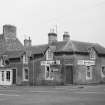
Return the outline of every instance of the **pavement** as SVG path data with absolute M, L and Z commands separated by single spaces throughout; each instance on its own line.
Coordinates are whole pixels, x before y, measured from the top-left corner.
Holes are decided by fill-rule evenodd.
M 95 85 L 91 86 L 85 85 L 77 85 L 73 86 L 71 85 L 69 86 L 9 86 L 11 87 L 5 86 L 0 86 L 0 105 L 105 105 L 105 85 Z

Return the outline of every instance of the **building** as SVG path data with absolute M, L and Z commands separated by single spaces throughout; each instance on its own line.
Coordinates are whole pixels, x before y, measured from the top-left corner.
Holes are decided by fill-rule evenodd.
M 3 31 L 3 35 L 0 36 L 0 56 L 0 85 L 13 85 L 11 84 L 20 85 L 56 85 L 77 84 L 88 84 L 93 83 L 97 84 L 101 83 L 105 83 L 105 48 L 100 45 L 96 43 L 91 43 L 75 41 L 71 40 L 70 37 L 69 33 L 65 32 L 63 36 L 63 40 L 62 41 L 58 41 L 57 36 L 57 34 L 53 32 L 48 33 L 48 43 L 44 45 L 34 46 L 32 46 L 30 38 L 24 40 L 24 45 L 21 44 L 14 33 L 13 34 L 14 31 L 9 27 L 15 27 L 13 26 L 7 25 L 3 28 L 7 27 L 8 31 Z M 8 45 L 7 42 L 9 42 L 4 39 L 8 39 L 12 41 Z M 15 47 L 11 47 L 9 46 L 14 46 L 15 44 Z M 7 35 L 4 34 L 6 33 Z M 7 46 L 6 48 L 4 47 Z

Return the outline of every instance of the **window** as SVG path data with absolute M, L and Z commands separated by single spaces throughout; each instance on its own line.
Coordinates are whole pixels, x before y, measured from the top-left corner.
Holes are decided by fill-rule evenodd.
M 0 67 L 3 67 L 4 66 L 4 62 L 2 57 L 0 60 Z
M 4 71 L 2 71 L 2 81 L 4 81 Z
M 96 59 L 96 54 L 93 48 L 91 48 L 90 51 L 90 59 Z
M 28 64 L 28 57 L 25 55 L 27 54 L 23 55 L 23 64 Z
M 101 71 L 101 76 L 104 77 L 105 77 L 105 66 L 102 66 Z
M 6 71 L 6 77 L 7 81 L 10 81 L 10 71 Z
M 48 49 L 46 53 L 46 60 L 53 60 L 53 51 L 52 53 L 51 49 Z
M 86 66 L 86 80 L 92 79 L 92 66 Z
M 53 69 L 50 68 L 50 65 L 46 66 L 45 67 L 45 80 L 53 80 Z
M 24 68 L 23 71 L 23 79 L 24 81 L 28 81 L 29 79 L 29 69 L 28 68 Z

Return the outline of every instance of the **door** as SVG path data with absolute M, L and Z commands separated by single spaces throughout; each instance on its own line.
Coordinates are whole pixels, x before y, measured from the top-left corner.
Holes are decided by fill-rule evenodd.
M 65 66 L 65 83 L 68 84 L 73 84 L 73 66 L 67 66 L 69 65 Z
M 12 74 L 13 80 L 13 84 L 16 84 L 16 69 L 12 69 L 13 73 Z
M 12 85 L 12 70 L 1 70 L 0 73 L 0 85 Z

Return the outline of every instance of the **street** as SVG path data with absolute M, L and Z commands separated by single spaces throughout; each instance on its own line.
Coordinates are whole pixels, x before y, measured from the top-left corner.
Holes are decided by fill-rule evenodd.
M 50 87 L 46 86 L 40 87 L 42 86 L 36 87 L 21 86 L 11 87 L 0 87 L 0 105 L 105 105 L 105 85 L 97 85 L 95 86 L 52 86 L 54 87 L 48 86 Z

